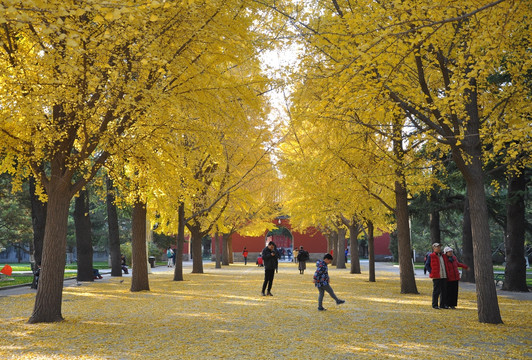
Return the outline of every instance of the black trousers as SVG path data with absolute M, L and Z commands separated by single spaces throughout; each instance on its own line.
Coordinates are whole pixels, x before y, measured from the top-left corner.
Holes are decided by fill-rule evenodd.
M 262 288 L 262 292 L 264 293 L 267 287 L 267 291 L 270 292 L 272 287 L 275 271 L 275 269 L 265 269 L 265 275 L 263 284 Z
M 432 304 L 433 308 L 438 306 L 438 300 L 439 298 L 440 307 L 444 307 L 449 305 L 446 304 L 447 296 L 447 279 L 443 278 L 445 279 L 433 279 L 433 285 Z
M 459 281 L 447 281 L 447 299 L 446 304 L 447 306 L 456 307 L 457 305 L 458 293 L 459 285 Z

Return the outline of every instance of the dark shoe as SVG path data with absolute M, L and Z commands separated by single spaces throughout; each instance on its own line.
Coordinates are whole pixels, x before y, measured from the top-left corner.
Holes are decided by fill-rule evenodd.
M 322 307 L 318 307 L 318 310 L 321 311 L 325 311 L 328 310 Z
M 101 275 L 97 278 L 102 279 L 103 279 L 103 277 Z
M 274 295 L 270 292 L 268 292 L 267 294 L 268 296 L 272 296 Z
M 262 296 L 266 296 L 267 295 L 263 292 L 261 292 Z
M 446 306 L 440 306 L 441 309 L 450 309 L 450 307 Z
M 336 303 L 338 305 L 346 303 L 345 302 L 345 300 L 338 300 Z
M 433 306 L 433 309 L 441 309 L 437 306 Z
M 457 308 L 454 306 L 450 306 L 450 309 L 454 309 L 453 310 Z

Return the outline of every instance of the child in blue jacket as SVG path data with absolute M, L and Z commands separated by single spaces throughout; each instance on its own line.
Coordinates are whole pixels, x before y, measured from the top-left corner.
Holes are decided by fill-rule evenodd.
M 331 297 L 335 300 L 337 305 L 345 303 L 345 300 L 340 300 L 335 294 L 333 290 L 330 285 L 330 281 L 328 273 L 328 264 L 332 263 L 333 258 L 331 254 L 325 254 L 323 260 L 318 260 L 316 264 L 317 268 L 315 272 L 313 277 L 315 285 L 319 289 L 318 306 L 318 310 L 322 311 L 326 310 L 322 305 L 325 290 L 327 291 Z

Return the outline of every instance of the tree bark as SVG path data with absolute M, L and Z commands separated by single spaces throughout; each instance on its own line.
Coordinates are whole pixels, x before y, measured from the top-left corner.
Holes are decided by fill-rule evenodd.
M 441 238 L 440 219 L 440 215 L 439 211 L 434 210 L 436 211 L 432 211 L 429 215 L 430 219 L 430 231 L 432 244 L 436 243 L 440 243 L 441 245 Z
M 118 214 L 115 202 L 115 190 L 113 185 L 113 181 L 107 177 L 106 182 L 107 191 L 106 202 L 108 221 L 109 247 L 111 262 L 111 276 L 118 277 L 122 277 L 121 261 L 120 240 L 119 233 Z
M 49 184 L 47 191 L 48 197 L 47 212 L 43 246 L 40 277 L 33 312 L 28 322 L 33 323 L 62 321 L 63 319 L 61 312 L 63 283 L 66 258 L 65 254 L 66 248 L 67 224 L 68 220 L 69 206 L 71 198 L 70 187 L 70 181 L 56 181 Z
M 76 236 L 77 260 L 77 281 L 94 281 L 93 270 L 93 254 L 91 230 L 91 224 L 89 212 L 90 209 L 88 191 L 85 189 L 79 192 L 79 196 L 75 198 L 74 215 L 75 230 Z
M 191 244 L 192 256 L 193 264 L 192 273 L 203 273 L 202 252 L 202 234 L 200 230 L 200 226 L 196 221 L 195 224 L 188 227 L 191 234 Z
M 462 262 L 469 266 L 469 271 L 462 271 L 461 281 L 471 283 L 475 283 L 474 267 L 473 252 L 473 248 L 471 228 L 471 221 L 470 214 L 469 203 L 467 195 L 464 202 L 463 218 L 462 237 L 463 254 L 462 258 Z
M 146 234 L 147 229 L 146 224 L 146 217 L 147 213 L 146 204 L 142 202 L 136 202 L 133 207 L 132 222 L 132 277 L 131 290 L 132 292 L 143 291 L 149 291 L 148 268 L 146 241 Z
M 338 231 L 334 231 L 332 234 L 331 241 L 331 249 L 333 252 L 333 259 L 331 264 L 334 266 L 338 265 L 337 264 L 338 250 L 338 235 L 339 237 Z
M 232 232 L 230 232 L 227 236 L 226 240 L 226 244 L 228 255 L 228 259 L 230 264 L 233 264 L 234 262 L 234 258 L 233 253 L 234 255 L 232 244 Z
M 526 225 L 525 213 L 526 209 L 524 200 L 526 191 L 527 180 L 523 173 L 518 174 L 510 177 L 508 185 L 507 224 L 505 243 L 506 258 L 505 279 L 502 288 L 503 290 L 528 292 L 526 280 L 526 264 L 524 247 L 525 237 L 525 223 Z
M 351 257 L 351 261 L 350 274 L 360 274 L 361 272 L 359 253 L 358 248 L 359 250 L 358 236 L 360 232 L 360 226 L 353 220 L 349 226 L 350 248 Z
M 32 215 L 33 238 L 34 256 L 35 264 L 41 263 L 42 259 L 43 242 L 44 238 L 47 213 L 47 203 L 41 202 L 35 192 L 36 190 L 36 181 L 34 177 L 30 175 L 29 184 L 29 188 L 31 205 Z
M 229 265 L 229 257 L 228 242 L 229 234 L 222 234 L 222 265 L 227 266 Z
M 467 119 L 465 123 L 464 137 L 461 148 L 453 145 L 452 152 L 453 158 L 464 177 L 467 187 L 467 193 L 470 207 L 471 227 L 473 243 L 474 265 L 479 323 L 502 324 L 494 279 L 491 252 L 490 230 L 488 220 L 488 210 L 484 185 L 484 176 L 482 166 L 482 148 L 479 133 L 480 123 L 478 111 L 478 103 L 476 89 L 476 80 L 471 77 L 469 86 L 465 91 Z
M 345 261 L 345 247 L 346 229 L 342 226 L 338 228 L 338 232 L 337 247 L 335 251 L 336 253 L 335 257 L 337 261 L 336 263 L 336 267 L 340 269 L 344 269 L 346 268 Z
M 398 252 L 400 273 L 401 293 L 406 294 L 418 294 L 416 283 L 412 259 L 412 253 L 410 235 L 409 220 L 408 201 L 405 176 L 402 170 L 402 166 L 404 157 L 404 151 L 402 147 L 402 136 L 399 124 L 394 124 L 394 135 L 393 146 L 394 154 L 397 160 L 395 187 L 395 197 L 396 201 L 395 214 L 397 224 L 398 246 Z
M 369 280 L 370 282 L 374 282 L 376 281 L 375 272 L 375 263 L 374 242 L 374 226 L 372 222 L 368 221 L 367 225 L 368 231 L 368 246 L 369 268 Z
M 222 268 L 221 261 L 222 255 L 222 251 L 223 241 L 221 236 L 220 238 L 218 231 L 216 231 L 214 236 L 215 242 L 215 253 L 216 263 L 215 268 L 220 269 Z
M 184 202 L 180 202 L 178 210 L 178 232 L 177 239 L 176 260 L 174 272 L 174 281 L 183 281 L 183 251 L 185 240 L 185 206 Z

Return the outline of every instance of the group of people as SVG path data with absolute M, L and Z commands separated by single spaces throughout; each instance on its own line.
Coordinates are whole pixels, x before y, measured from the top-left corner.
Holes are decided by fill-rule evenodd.
M 468 266 L 459 262 L 453 254 L 453 249 L 447 246 L 442 250 L 442 245 L 438 243 L 433 243 L 432 248 L 433 252 L 427 255 L 425 263 L 425 271 L 429 273 L 429 277 L 433 280 L 432 307 L 435 309 L 455 309 L 457 305 L 460 274 L 458 268 L 462 268 L 468 271 Z
M 175 253 L 171 247 L 169 246 L 167 249 L 167 254 L 166 252 L 167 258 L 167 267 L 171 267 L 175 266 Z
M 333 258 L 331 254 L 325 254 L 323 260 L 318 260 L 316 264 L 317 269 L 316 270 L 313 277 L 313 281 L 318 290 L 318 310 L 322 311 L 326 310 L 323 306 L 324 293 L 327 292 L 335 301 L 337 305 L 345 303 L 345 300 L 342 300 L 337 297 L 330 285 L 330 279 L 328 273 L 328 265 L 332 262 Z M 264 296 L 274 296 L 271 292 L 275 272 L 278 266 L 278 260 L 281 258 L 274 242 L 270 241 L 264 249 L 259 257 L 263 260 L 265 271 L 265 275 L 261 293 Z M 309 259 L 309 253 L 301 246 L 298 251 L 298 259 L 300 274 L 303 274 L 306 267 L 306 263 Z

